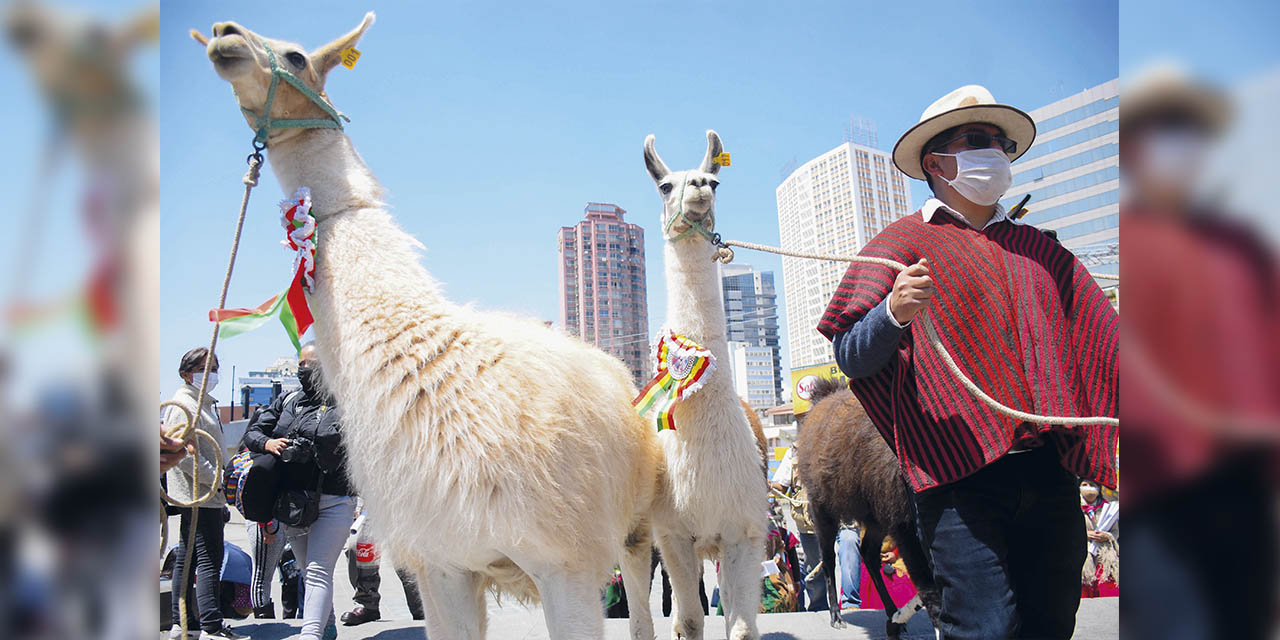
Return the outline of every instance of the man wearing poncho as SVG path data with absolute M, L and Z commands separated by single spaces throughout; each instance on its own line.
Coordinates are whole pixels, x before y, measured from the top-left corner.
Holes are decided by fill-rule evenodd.
M 925 308 L 958 365 L 981 389 L 1006 406 L 1046 416 L 1116 416 L 1118 412 L 1117 315 L 1086 269 L 1051 236 L 1012 219 L 998 201 L 1011 184 L 1010 163 L 1027 150 L 1035 136 L 1035 124 L 1025 112 L 996 102 L 987 89 L 969 84 L 937 100 L 895 145 L 894 164 L 908 176 L 928 181 L 935 195 L 918 211 L 893 223 L 863 248 L 862 255 L 886 258 L 911 266 L 899 273 L 879 265 L 851 263 L 817 329 L 833 341 L 836 360 L 875 424 L 896 453 L 904 476 L 915 492 L 917 526 L 943 594 L 941 633 L 945 638 L 1070 637 L 1079 600 L 1079 577 L 1085 553 L 1085 535 L 1080 523 L 1076 475 L 1115 486 L 1116 428 L 1103 426 L 1065 427 L 1024 423 L 1002 415 L 967 393 L 911 322 Z

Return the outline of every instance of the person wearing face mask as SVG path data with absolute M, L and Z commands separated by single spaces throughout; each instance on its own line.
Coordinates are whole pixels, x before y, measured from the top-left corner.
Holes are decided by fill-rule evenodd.
M 243 444 L 254 453 L 272 453 L 283 461 L 283 489 L 312 491 L 319 486 L 316 520 L 305 526 L 285 526 L 284 533 L 303 571 L 302 638 L 309 640 L 336 638 L 336 620 L 333 613 L 333 579 L 337 560 L 346 543 L 356 507 L 355 493 L 348 480 L 340 427 L 341 415 L 321 380 L 321 371 L 314 342 L 302 346 L 299 356 L 298 376 L 302 392 L 282 394 L 258 414 L 243 436 Z
M 178 373 L 184 383 L 171 399 L 186 408 L 196 420 L 196 427 L 210 434 L 214 441 L 198 438 L 196 455 L 187 455 L 166 472 L 166 486 L 169 495 L 176 501 L 189 502 L 195 497 L 212 493 L 212 498 L 200 505 L 196 525 L 194 564 L 195 581 L 191 580 L 192 567 L 184 566 L 193 509 L 178 509 L 180 532 L 172 583 L 179 586 L 185 573 L 188 586 L 187 606 L 189 638 L 246 638 L 225 624 L 221 611 L 220 577 L 224 552 L 224 497 L 221 488 L 213 486 L 219 472 L 214 465 L 218 451 L 225 450 L 223 430 L 212 393 L 218 382 L 218 358 L 203 347 L 190 350 L 181 359 Z M 186 420 L 185 414 L 176 408 L 167 407 L 163 418 L 165 432 Z M 179 597 L 175 594 L 172 600 L 172 620 L 179 621 Z M 197 402 L 202 382 L 207 389 L 203 405 L 197 411 Z M 172 638 L 181 638 L 181 625 L 176 623 L 169 632 Z M 206 357 L 210 360 L 208 381 L 204 380 Z
M 907 176 L 927 181 L 934 195 L 915 213 L 895 221 L 864 247 L 860 255 L 891 259 L 910 266 L 902 271 L 856 261 L 849 266 L 817 328 L 833 342 L 835 359 L 869 415 L 896 454 L 904 477 L 913 490 L 917 529 L 942 594 L 941 635 L 946 638 L 1069 638 L 1074 631 L 1086 541 L 1078 506 L 1077 475 L 1114 487 L 1117 430 L 1111 426 L 1063 427 L 1030 424 L 1004 416 L 967 393 L 915 325 L 919 313 L 927 312 L 956 363 L 981 389 L 1006 406 L 1043 415 L 1115 417 L 1118 413 L 1118 315 L 1086 269 L 1072 254 L 1043 232 L 1012 220 L 999 201 L 1011 184 L 1011 162 L 1027 151 L 1035 137 L 1035 122 L 1022 110 L 998 103 L 984 87 L 968 84 L 936 100 L 894 146 L 894 164 Z
M 1274 107 L 1257 113 L 1267 119 L 1249 118 L 1250 104 L 1235 105 L 1232 93 L 1175 65 L 1164 63 L 1136 74 L 1125 86 L 1119 114 L 1122 185 L 1119 226 L 1127 254 L 1122 266 L 1125 288 L 1125 447 L 1133 454 L 1126 460 L 1126 593 L 1120 604 L 1121 635 L 1139 638 L 1261 638 L 1275 635 L 1280 589 L 1276 476 L 1280 420 L 1280 260 L 1266 233 L 1235 207 L 1265 207 L 1271 204 L 1232 196 L 1231 180 L 1257 181 L 1271 149 L 1266 130 L 1254 130 L 1255 125 L 1274 122 Z M 1248 560 L 1224 565 L 1222 554 L 1204 551 L 1217 541 L 1229 541 L 1231 556 Z M 1218 172 L 1200 175 L 1216 155 L 1221 164 L 1230 161 L 1231 179 Z

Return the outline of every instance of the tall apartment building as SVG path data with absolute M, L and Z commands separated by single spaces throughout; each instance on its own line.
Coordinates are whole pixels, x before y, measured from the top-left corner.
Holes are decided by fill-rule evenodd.
M 1119 220 L 1119 116 L 1118 83 L 1115 79 L 1029 112 L 1037 125 L 1037 137 L 1033 145 L 1013 166 L 1013 186 L 1001 202 L 1010 208 L 1030 192 L 1029 212 L 1021 221 L 1043 228 L 1056 230 L 1059 240 L 1095 272 L 1118 274 Z M 1102 285 L 1111 286 L 1113 281 L 1101 280 Z
M 731 372 L 736 393 L 754 409 L 760 411 L 777 406 L 780 380 L 776 347 L 758 346 L 745 342 L 730 340 L 728 344 L 728 364 L 720 366 L 728 366 Z
M 892 222 L 912 211 L 906 178 L 893 167 L 890 153 L 869 146 L 847 142 L 803 164 L 788 176 L 776 189 L 781 244 L 784 249 L 827 254 L 852 255 Z M 815 328 L 847 267 L 847 263 L 782 257 L 791 368 L 796 369 L 833 361 L 830 344 Z
M 754 408 L 770 408 L 780 403 L 782 387 L 780 346 L 779 342 L 777 300 L 772 271 L 759 271 L 746 264 L 731 263 L 720 268 L 723 301 L 729 342 L 739 343 L 742 351 L 742 380 L 738 378 L 738 364 L 735 363 L 735 381 Z M 760 364 L 767 358 L 768 366 Z
M 562 227 L 558 232 L 560 308 L 561 323 L 565 331 L 599 347 L 623 361 L 630 370 L 637 385 L 646 382 L 649 374 L 647 300 L 645 268 L 644 233 L 642 227 L 624 221 L 625 210 L 613 204 L 588 202 L 584 210 L 584 219 L 571 227 Z

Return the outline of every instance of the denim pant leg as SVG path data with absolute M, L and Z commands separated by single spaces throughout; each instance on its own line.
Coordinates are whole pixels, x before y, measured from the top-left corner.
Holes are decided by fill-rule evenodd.
M 1024 486 L 1021 500 L 1008 536 L 1009 558 L 1020 625 L 1018 635 L 1027 638 L 1066 639 L 1073 635 L 1080 598 L 1081 569 L 1086 555 L 1086 536 L 1080 509 L 1079 488 L 1074 476 L 1061 467 L 1056 458 L 1037 452 L 1018 454 Z
M 807 611 L 823 611 L 828 610 L 825 575 L 820 571 L 811 579 L 805 581 L 805 594 L 808 600 L 807 605 Z M 821 551 L 816 533 L 806 533 L 802 532 L 798 534 L 805 557 L 803 572 L 807 577 L 822 560 Z
M 321 494 L 318 519 L 307 529 L 288 528 L 290 541 L 301 566 L 305 567 L 302 581 L 305 585 L 303 592 L 303 625 L 300 637 L 307 640 L 320 640 L 325 626 L 333 619 L 333 576 L 339 556 L 350 532 L 350 526 L 354 517 L 355 497 Z
M 861 571 L 860 541 L 858 531 L 843 528 L 839 530 L 837 541 L 837 553 L 841 569 L 841 608 L 854 607 L 860 607 L 860 596 L 859 592 Z
M 173 575 L 172 619 L 176 625 L 181 623 L 179 612 L 179 591 L 183 574 L 188 573 L 187 621 L 189 629 L 201 628 L 210 632 L 222 628 L 223 619 L 220 607 L 220 576 L 223 557 L 223 521 L 221 508 L 207 508 L 200 510 L 196 527 L 193 577 L 190 568 L 184 566 L 187 539 L 190 533 L 192 509 L 182 509 L 180 516 L 180 541 L 176 553 Z
M 1012 577 L 1008 570 L 1008 550 L 1006 536 L 1016 502 L 1017 487 L 1007 483 L 1014 482 L 989 467 L 965 479 L 915 494 L 917 527 L 922 545 L 928 555 L 942 599 L 942 612 L 937 626 L 942 637 L 951 640 L 990 640 L 1013 637 L 1018 625 Z

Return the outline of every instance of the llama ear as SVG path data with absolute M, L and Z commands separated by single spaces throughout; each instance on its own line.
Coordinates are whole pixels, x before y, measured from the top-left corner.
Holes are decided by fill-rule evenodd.
M 207 47 L 209 42 L 209 38 L 196 29 L 190 29 L 189 32 L 192 38 L 196 41 L 203 47 Z
M 360 25 L 345 35 L 321 47 L 311 54 L 312 63 L 316 71 L 322 78 L 341 62 L 342 52 L 349 48 L 354 47 L 366 30 L 375 23 L 375 13 L 370 11 L 364 17 Z
M 647 171 L 655 182 L 659 181 L 671 172 L 658 155 L 654 147 L 655 139 L 655 135 L 651 134 L 646 137 L 644 144 L 644 158 Z
M 152 42 L 158 39 L 160 31 L 160 10 L 158 4 L 141 11 L 128 20 L 120 30 L 120 37 L 131 47 L 143 42 Z
M 702 172 L 714 174 L 718 174 L 721 165 L 714 160 L 723 152 L 723 145 L 718 133 L 713 130 L 709 130 L 706 132 L 708 143 L 708 148 L 700 169 Z

